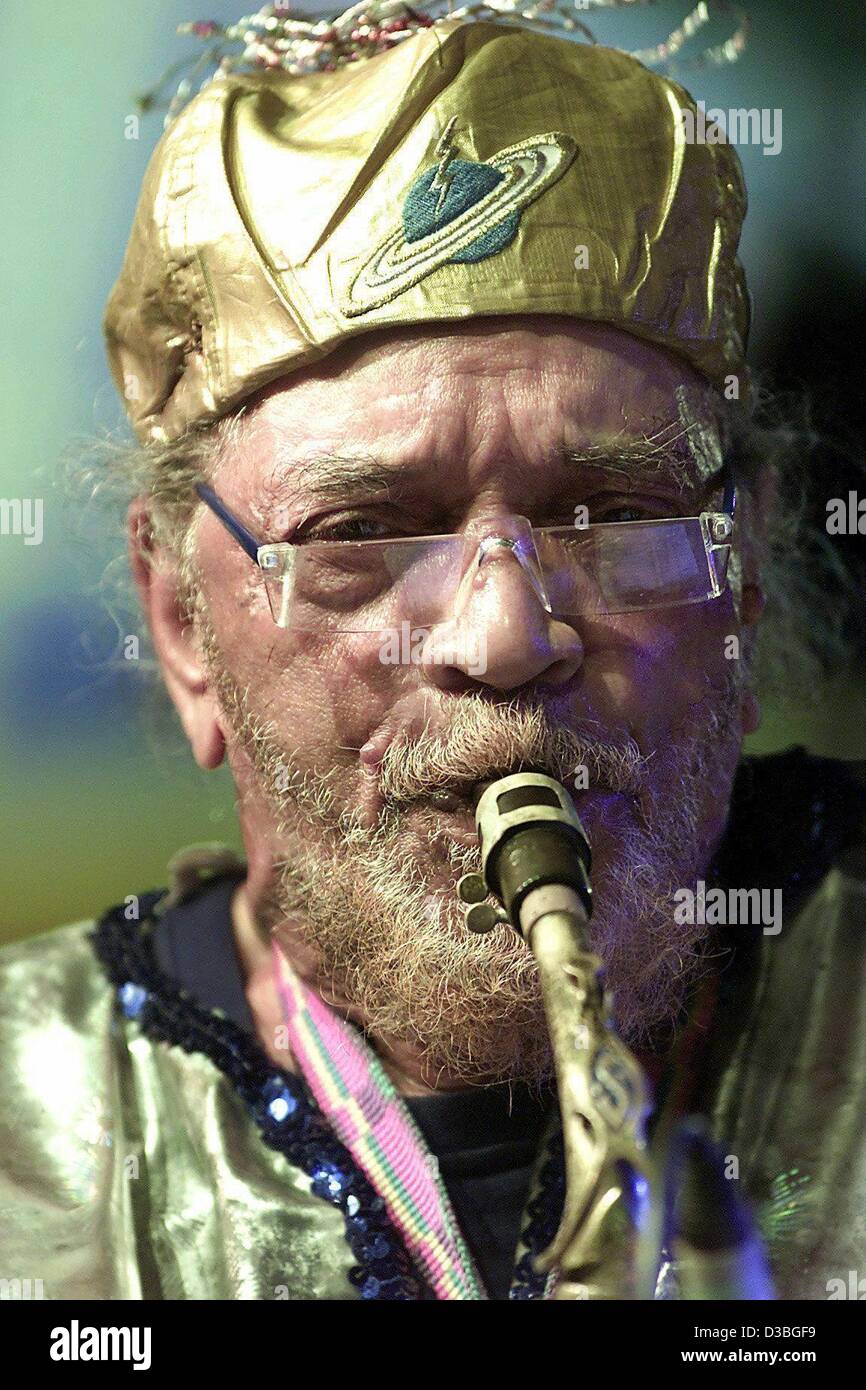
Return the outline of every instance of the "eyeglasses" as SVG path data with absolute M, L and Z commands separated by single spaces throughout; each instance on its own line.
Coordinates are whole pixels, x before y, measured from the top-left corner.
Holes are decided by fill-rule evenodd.
M 274 621 L 282 628 L 320 633 L 354 633 L 394 630 L 404 621 L 426 629 L 454 617 L 470 600 L 480 573 L 507 554 L 519 562 L 544 609 L 553 616 L 607 615 L 696 604 L 721 596 L 726 589 L 736 501 L 734 483 L 718 483 L 716 494 L 724 488 L 720 510 L 689 517 L 537 528 L 525 517 L 516 515 L 476 518 L 459 534 L 351 541 L 260 542 L 208 485 L 198 483 L 195 490 L 262 572 Z

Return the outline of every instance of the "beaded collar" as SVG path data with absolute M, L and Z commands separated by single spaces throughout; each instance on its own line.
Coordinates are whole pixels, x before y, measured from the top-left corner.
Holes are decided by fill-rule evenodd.
M 205 1009 L 158 967 L 151 938 L 152 919 L 166 907 L 167 889 L 140 895 L 141 920 L 127 921 L 124 903 L 106 911 L 92 934 L 94 949 L 116 990 L 119 1006 L 148 1038 L 205 1054 L 230 1081 L 258 1127 L 262 1140 L 309 1176 L 313 1193 L 342 1210 L 348 1243 L 356 1262 L 348 1276 L 362 1299 L 414 1301 L 436 1297 L 419 1276 L 381 1198 L 329 1126 L 304 1080 L 274 1065 L 254 1039 L 232 1021 Z M 768 878 L 797 898 L 820 880 L 838 851 L 857 828 L 866 807 L 866 794 L 838 762 L 811 758 L 800 748 L 774 757 L 744 760 L 738 772 L 729 822 L 737 831 L 726 835 L 706 880 L 742 884 Z M 564 1160 L 559 1126 L 551 1122 L 543 1143 L 535 1194 L 528 1206 L 509 1298 L 519 1300 L 544 1298 L 547 1276 L 535 1272 L 532 1258 L 550 1243 L 558 1225 L 564 1197 Z

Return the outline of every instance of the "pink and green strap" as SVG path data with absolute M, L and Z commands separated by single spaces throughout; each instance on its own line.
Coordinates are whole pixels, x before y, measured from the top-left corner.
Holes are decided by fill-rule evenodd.
M 296 974 L 275 941 L 273 945 L 274 974 L 282 1003 L 292 1053 L 319 1106 L 334 1131 L 384 1201 L 390 1217 L 402 1235 L 408 1251 L 439 1300 L 488 1298 L 461 1233 L 435 1160 L 414 1120 L 376 1057 L 353 1026 L 339 1018 Z

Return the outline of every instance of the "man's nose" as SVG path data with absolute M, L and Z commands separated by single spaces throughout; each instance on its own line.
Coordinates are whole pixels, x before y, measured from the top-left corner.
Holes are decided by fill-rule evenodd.
M 575 628 L 554 618 L 545 606 L 546 592 L 528 526 L 523 536 L 511 525 L 479 540 L 478 550 L 456 596 L 451 617 L 433 627 L 422 649 L 420 664 L 430 682 L 447 687 L 453 685 L 456 671 L 496 690 L 511 690 L 538 679 L 553 685 L 563 685 L 572 678 L 583 660 L 583 644 Z

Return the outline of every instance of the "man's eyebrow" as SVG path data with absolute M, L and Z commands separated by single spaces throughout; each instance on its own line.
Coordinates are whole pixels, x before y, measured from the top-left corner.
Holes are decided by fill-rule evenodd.
M 428 470 L 430 465 L 388 464 L 375 454 L 341 454 L 325 452 L 291 463 L 291 473 L 280 467 L 271 491 L 275 501 L 302 501 L 311 503 L 344 499 L 348 492 L 354 495 L 398 492 Z
M 411 489 L 415 483 L 434 471 L 428 461 L 389 463 L 374 453 L 338 453 L 327 451 L 305 457 L 302 461 L 285 459 L 278 462 L 269 493 L 273 505 L 302 501 L 305 505 L 346 500 L 347 496 L 382 495 L 396 496 Z M 700 472 L 685 429 L 670 438 L 644 435 L 636 437 L 611 436 L 576 446 L 557 445 L 548 455 L 548 462 L 580 466 L 600 472 L 621 473 L 638 469 L 656 472 L 684 487 L 694 483 Z
M 664 476 L 682 487 L 687 487 L 704 478 L 702 462 L 696 455 L 687 431 L 683 429 L 671 437 L 642 435 L 635 437 L 612 436 L 576 446 L 565 447 L 555 453 L 567 463 L 595 471 L 628 473 L 632 470 Z

